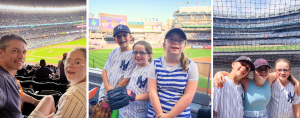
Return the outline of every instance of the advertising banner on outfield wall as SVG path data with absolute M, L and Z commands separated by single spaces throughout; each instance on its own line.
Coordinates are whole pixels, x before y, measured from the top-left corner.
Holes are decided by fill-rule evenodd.
M 162 25 L 153 25 L 152 28 L 152 32 L 162 32 Z
M 152 32 L 152 25 L 144 25 L 144 32 Z
M 118 25 L 119 24 L 127 25 L 127 16 L 125 15 L 116 15 L 112 14 L 100 13 L 99 18 L 100 23 L 101 31 L 108 31 L 112 32 L 114 27 Z
M 192 48 L 199 48 L 203 49 L 203 46 L 192 46 Z
M 204 49 L 211 49 L 211 46 L 204 46 Z
M 135 22 L 129 21 L 128 23 L 128 27 L 129 27 L 131 32 L 144 32 L 144 22 Z
M 100 30 L 99 21 L 99 19 L 97 18 L 89 18 L 89 30 Z

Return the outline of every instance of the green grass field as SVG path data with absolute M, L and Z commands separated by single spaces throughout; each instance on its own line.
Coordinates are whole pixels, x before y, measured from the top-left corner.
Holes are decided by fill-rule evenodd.
M 28 63 L 39 63 L 41 59 L 45 59 L 47 64 L 58 64 L 58 61 L 61 60 L 62 56 L 63 53 L 71 51 L 74 48 L 69 48 L 66 46 L 71 45 L 86 46 L 86 38 L 82 38 L 84 39 L 81 39 L 69 42 L 58 44 L 53 45 L 45 47 L 34 49 L 27 52 L 26 58 L 25 62 Z M 52 48 L 54 47 L 63 45 L 67 47 L 65 48 Z
M 224 52 L 231 51 L 229 52 L 234 51 L 262 51 L 279 50 L 300 50 L 300 45 L 289 45 L 271 46 L 255 45 L 250 45 L 248 46 L 225 46 L 227 47 L 223 46 L 214 46 L 213 48 L 215 53 L 216 52 Z
M 89 66 L 90 68 L 94 68 L 99 67 L 97 68 L 103 69 L 103 68 L 108 57 L 110 53 L 113 49 L 101 49 L 99 50 L 95 50 L 89 51 Z M 185 49 L 185 50 L 186 57 L 189 52 L 189 58 L 193 59 L 194 58 L 207 57 L 211 57 L 211 50 L 209 49 Z M 163 54 L 163 48 L 153 48 L 153 58 L 158 58 L 162 56 Z M 199 75 L 199 78 L 198 87 L 206 88 L 207 86 L 207 78 L 204 77 Z

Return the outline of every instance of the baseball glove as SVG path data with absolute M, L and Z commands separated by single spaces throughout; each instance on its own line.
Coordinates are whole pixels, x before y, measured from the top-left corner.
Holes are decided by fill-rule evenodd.
M 111 116 L 112 111 L 109 105 L 104 98 L 102 101 L 98 102 L 96 106 L 94 107 L 93 111 L 92 118 L 110 118 Z
M 110 106 L 111 110 L 116 110 L 126 106 L 131 102 L 135 100 L 136 98 L 136 94 L 130 90 L 125 88 L 126 87 L 117 87 L 117 88 L 109 90 L 107 93 L 107 102 Z

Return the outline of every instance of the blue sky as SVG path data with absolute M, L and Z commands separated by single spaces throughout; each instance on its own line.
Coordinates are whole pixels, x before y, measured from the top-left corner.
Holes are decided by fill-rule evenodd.
M 167 19 L 174 19 L 173 14 L 175 11 L 179 9 L 179 8 L 181 4 L 181 7 L 188 6 L 211 6 L 211 1 L 205 0 L 153 0 L 149 1 L 151 0 L 146 1 L 142 0 L 130 0 L 126 1 L 122 0 L 89 0 L 89 5 L 88 10 L 89 8 L 89 13 L 93 13 L 95 18 L 99 18 L 99 13 L 104 13 L 120 15 L 127 15 L 127 21 L 131 21 L 140 20 L 142 17 L 144 21 L 146 17 L 147 18 L 158 18 L 159 22 L 163 22 L 167 23 Z M 199 5 L 195 3 L 199 1 Z M 205 4 L 206 1 L 208 1 L 208 4 Z M 187 2 L 191 2 L 188 5 Z M 179 5 L 178 3 L 182 3 Z

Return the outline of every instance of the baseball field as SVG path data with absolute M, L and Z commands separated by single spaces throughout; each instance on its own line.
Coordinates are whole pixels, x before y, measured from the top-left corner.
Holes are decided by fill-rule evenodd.
M 101 49 L 99 50 L 93 50 L 89 51 L 89 67 L 92 68 L 96 68 L 96 67 L 102 70 L 108 57 L 110 53 L 113 49 Z M 196 62 L 204 62 L 210 63 L 211 59 L 211 49 L 186 49 L 184 50 L 186 55 L 187 56 L 191 59 Z M 198 87 L 205 88 L 207 88 L 207 74 L 206 75 L 199 75 L 199 78 Z M 163 54 L 163 48 L 153 48 L 153 58 L 157 58 L 162 56 Z M 208 68 L 206 68 L 206 70 L 208 74 Z M 198 65 L 198 70 L 200 68 Z M 195 64 L 199 65 L 197 63 Z M 201 71 L 200 69 L 199 71 Z M 210 83 L 209 85 L 211 85 Z M 210 86 L 209 88 L 211 88 Z
M 47 65 L 57 65 L 58 63 L 62 58 L 63 53 L 71 51 L 73 48 L 78 47 L 86 47 L 86 38 L 82 38 L 84 39 L 80 39 L 68 42 L 57 44 L 52 45 L 35 49 L 29 50 L 27 53 L 25 62 L 28 63 L 39 63 L 41 59 L 45 59 Z
M 241 45 L 239 46 L 214 46 L 213 49 L 214 47 L 214 52 L 222 52 L 227 51 L 225 52 L 229 51 L 231 52 L 234 51 L 262 51 L 279 50 L 300 50 L 300 45 Z

